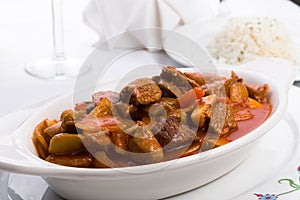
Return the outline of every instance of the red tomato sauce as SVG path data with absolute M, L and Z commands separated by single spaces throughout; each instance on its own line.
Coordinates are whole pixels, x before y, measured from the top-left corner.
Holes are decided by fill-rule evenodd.
M 239 129 L 230 134 L 227 138 L 228 139 L 231 141 L 235 140 L 249 133 L 260 125 L 267 119 L 270 114 L 272 110 L 272 105 L 268 103 L 264 103 L 266 104 L 262 104 L 259 108 L 254 109 L 250 109 L 250 111 L 254 116 L 254 117 L 248 120 L 240 121 L 237 122 L 238 128 Z

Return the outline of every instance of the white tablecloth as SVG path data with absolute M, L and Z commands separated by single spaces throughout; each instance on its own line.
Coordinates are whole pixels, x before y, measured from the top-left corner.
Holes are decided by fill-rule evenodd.
M 42 57 L 50 57 L 52 53 L 51 14 L 51 1 L 29 0 L 0 0 L 0 91 L 1 95 L 0 104 L 0 116 L 17 108 L 43 100 L 59 94 L 73 90 L 74 80 L 57 81 L 41 80 L 30 76 L 24 72 L 24 65 L 33 60 Z M 88 2 L 84 0 L 64 0 L 65 43 L 66 55 L 70 57 L 77 57 L 83 62 L 87 56 L 92 50 L 92 46 L 97 40 L 97 35 L 82 22 L 82 13 Z M 227 0 L 232 11 L 232 16 L 245 15 L 264 15 L 297 19 L 300 19 L 300 8 L 287 0 Z M 121 74 L 127 70 L 123 68 L 117 71 Z

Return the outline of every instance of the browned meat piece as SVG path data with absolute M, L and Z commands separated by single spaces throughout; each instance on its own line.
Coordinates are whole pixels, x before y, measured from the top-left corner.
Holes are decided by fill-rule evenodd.
M 176 86 L 173 82 L 169 82 L 161 78 L 161 77 L 156 76 L 152 78 L 158 85 L 160 88 L 162 92 L 162 96 L 165 97 L 169 97 L 174 98 L 182 96 L 184 93 L 180 88 Z
M 155 135 L 155 136 L 161 145 L 161 146 L 166 148 L 166 150 L 170 150 L 189 145 L 191 144 L 196 136 L 196 131 L 191 130 L 189 127 L 180 122 L 178 118 L 171 116 L 166 119 L 167 120 L 162 120 L 158 122 L 157 123 L 152 129 L 152 131 Z
M 162 92 L 157 84 L 152 80 L 148 78 L 140 78 L 130 83 L 124 88 L 122 90 L 120 94 L 120 98 L 122 102 L 129 103 L 127 102 L 137 105 L 148 105 L 148 104 L 156 102 L 160 100 L 162 93 Z
M 197 72 L 185 72 L 184 74 L 190 79 L 194 80 L 197 84 L 201 86 L 202 85 L 211 83 L 216 81 L 220 81 L 226 78 L 222 77 L 212 74 L 206 74 L 202 73 L 204 74 Z
M 118 119 L 118 120 L 122 122 L 126 119 L 132 120 L 133 117 L 137 111 L 137 107 L 135 105 L 123 103 L 121 102 L 119 102 L 113 105 L 113 116 Z
M 231 107 L 225 103 L 219 100 L 212 105 L 212 110 L 210 122 L 210 126 L 212 127 L 214 132 L 215 132 L 219 135 L 224 135 L 230 133 L 235 130 L 237 130 L 237 124 L 235 121 L 234 117 L 234 113 Z
M 77 134 L 77 131 L 75 125 L 73 111 L 71 110 L 65 110 L 61 115 L 61 122 L 62 120 L 61 128 L 60 132 L 64 133 Z
M 230 89 L 232 86 L 232 85 L 237 83 L 240 84 L 244 85 L 243 80 L 244 79 L 240 78 L 237 74 L 236 75 L 234 71 L 231 72 L 231 77 L 227 79 L 222 80 L 222 84 L 224 85 L 224 88 L 226 92 L 226 94 L 229 98 L 230 94 Z
M 243 79 L 239 77 L 232 71 L 231 76 L 232 77 L 228 79 L 220 78 L 218 81 L 217 79 L 211 83 L 207 83 L 201 86 L 207 96 L 208 95 L 214 94 L 220 97 L 224 97 L 228 96 L 232 102 L 237 103 L 243 103 L 247 101 L 248 97 L 248 92 L 243 82 Z
M 143 108 L 144 111 L 152 117 L 160 117 L 165 114 L 168 115 L 169 115 L 176 110 L 176 99 L 174 98 L 162 97 L 160 101 L 154 104 L 149 105 Z
M 197 82 L 189 78 L 183 73 L 177 70 L 175 67 L 171 66 L 168 66 L 163 68 L 161 73 L 160 76 L 163 79 L 169 82 L 173 82 L 176 86 L 180 87 L 188 91 L 189 90 L 192 88 L 201 86 L 197 83 Z
M 243 83 L 243 79 L 238 76 L 234 71 L 231 71 L 231 76 L 228 80 L 230 83 L 231 81 L 231 84 L 238 82 L 239 82 Z
M 76 119 L 80 118 L 81 117 L 85 114 L 88 114 L 95 108 L 96 104 L 92 101 L 88 101 L 81 103 L 77 103 L 75 106 L 76 115 Z
M 270 86 L 268 84 L 264 84 L 262 85 L 246 85 L 250 97 L 255 99 L 259 102 L 266 102 L 267 100 L 267 96 L 270 90 Z
M 97 105 L 103 98 L 107 98 L 109 101 L 113 103 L 113 104 L 118 102 L 119 100 L 119 93 L 111 91 L 102 91 L 98 92 L 92 95 L 93 102 Z
M 137 111 L 137 107 L 134 105 L 121 102 L 119 102 L 113 105 L 113 113 L 114 117 L 129 118 Z
M 135 124 L 135 122 L 133 121 L 142 120 L 142 122 L 144 117 L 148 117 L 148 113 L 143 109 L 145 107 L 143 106 L 137 107 L 137 106 L 130 104 L 129 105 L 125 103 L 121 102 L 119 102 L 113 106 L 113 116 L 120 122 L 119 125 L 121 129 L 124 129 L 129 128 Z
M 219 97 L 226 97 L 228 93 L 227 94 L 227 90 L 226 87 L 222 81 L 221 81 L 219 82 L 218 82 L 207 84 L 202 85 L 201 87 L 204 91 L 206 95 L 215 95 Z

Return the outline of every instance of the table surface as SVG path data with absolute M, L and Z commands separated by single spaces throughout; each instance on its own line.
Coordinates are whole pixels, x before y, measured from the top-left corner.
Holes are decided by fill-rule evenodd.
M 51 17 L 51 1 L 31 0 L 0 0 L 0 83 L 1 101 L 0 117 L 10 112 L 25 106 L 36 103 L 73 90 L 74 88 L 75 79 L 65 80 L 45 80 L 36 78 L 29 75 L 24 71 L 24 66 L 28 63 L 42 57 L 51 57 L 52 52 Z M 93 50 L 93 46 L 97 41 L 97 34 L 88 28 L 83 22 L 82 17 L 82 13 L 87 5 L 88 1 L 84 0 L 64 0 L 64 15 L 65 47 L 67 57 L 77 57 L 81 64 Z M 231 9 L 232 16 L 242 16 L 247 15 L 279 17 L 284 13 L 285 18 L 300 19 L 300 7 L 287 0 L 227 0 Z M 127 68 L 121 68 L 116 70 L 114 76 L 107 78 L 112 80 L 126 73 Z M 296 86 L 300 87 L 300 82 L 294 82 Z

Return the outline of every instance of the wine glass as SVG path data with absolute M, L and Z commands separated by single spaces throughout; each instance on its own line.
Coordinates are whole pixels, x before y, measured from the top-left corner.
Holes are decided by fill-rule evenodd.
M 28 63 L 25 67 L 25 71 L 31 75 L 39 78 L 48 79 L 66 79 L 74 77 L 79 73 L 80 66 L 80 62 L 76 59 L 66 58 L 64 49 L 63 24 L 63 9 L 62 0 L 51 0 L 52 14 L 52 20 L 53 42 L 53 54 L 51 58 L 44 58 Z

